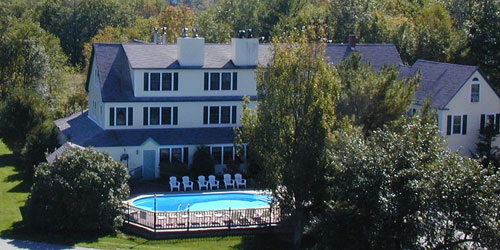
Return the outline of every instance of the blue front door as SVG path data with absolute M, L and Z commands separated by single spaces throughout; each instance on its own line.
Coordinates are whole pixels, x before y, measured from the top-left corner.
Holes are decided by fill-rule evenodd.
M 143 159 L 144 175 L 144 179 L 150 180 L 155 178 L 155 161 L 156 151 L 154 150 L 147 150 L 143 151 Z

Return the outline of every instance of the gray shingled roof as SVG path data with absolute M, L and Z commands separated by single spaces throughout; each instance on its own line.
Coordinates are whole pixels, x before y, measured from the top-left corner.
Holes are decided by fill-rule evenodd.
M 325 56 L 329 57 L 329 61 L 333 63 L 333 64 L 337 64 L 346 58 L 354 51 L 361 53 L 361 60 L 369 63 L 377 70 L 381 69 L 386 64 L 398 66 L 403 65 L 403 63 L 396 48 L 393 44 L 357 44 L 354 50 L 347 44 L 328 44 L 326 47 Z
M 421 72 L 421 84 L 414 97 L 416 104 L 422 104 L 429 98 L 430 98 L 434 107 L 440 109 L 444 109 L 449 102 L 462 87 L 474 72 L 478 70 L 478 67 L 429 61 L 425 60 L 418 60 L 410 67 L 401 67 L 401 75 L 408 77 L 415 75 L 417 72 Z
M 177 59 L 177 44 L 172 44 L 158 45 L 147 43 L 125 43 L 123 47 L 130 64 L 133 69 L 171 69 L 182 68 Z M 231 44 L 205 44 L 205 48 L 204 65 L 200 68 L 215 69 L 221 69 L 225 68 L 229 69 L 240 68 L 249 68 L 247 67 L 238 67 L 233 64 L 231 60 Z M 268 61 L 271 54 L 270 45 L 266 44 L 260 44 L 259 49 L 258 62 L 265 65 Z
M 104 130 L 98 126 L 88 118 L 88 111 L 82 113 L 78 113 L 68 117 L 56 120 L 55 123 L 63 134 L 67 137 L 67 140 L 78 145 L 86 147 L 90 146 L 97 147 L 128 146 L 138 146 L 142 144 L 150 138 L 154 140 L 160 145 L 193 145 L 234 143 L 235 134 L 232 127 L 204 128 L 179 128 L 157 129 L 126 129 Z
M 158 45 L 147 43 L 132 42 L 134 43 L 118 44 L 94 43 L 94 56 L 96 60 L 101 90 L 102 98 L 104 102 L 141 102 L 184 101 L 209 101 L 199 97 L 189 97 L 173 99 L 158 97 L 134 97 L 132 83 L 130 77 L 129 63 L 132 68 L 146 68 L 150 69 L 155 68 L 162 69 L 167 68 L 172 69 L 181 67 L 177 61 L 177 46 L 174 44 Z M 386 44 L 360 44 L 356 46 L 355 50 L 361 53 L 363 61 L 368 62 L 376 69 L 380 69 L 385 64 L 401 65 L 402 62 L 394 45 Z M 202 68 L 222 68 L 227 69 L 240 68 L 235 66 L 231 60 L 231 44 L 205 44 L 205 64 Z M 342 44 L 327 44 L 325 54 L 332 63 L 336 64 L 351 54 L 353 51 L 350 46 Z M 270 44 L 259 44 L 259 64 L 267 64 L 271 58 L 272 54 Z M 231 97 L 231 100 L 241 100 L 241 97 Z

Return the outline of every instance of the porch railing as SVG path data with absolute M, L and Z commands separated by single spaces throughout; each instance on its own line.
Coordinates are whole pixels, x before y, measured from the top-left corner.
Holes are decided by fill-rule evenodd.
M 142 171 L 143 173 L 142 168 L 144 167 L 140 166 L 138 167 L 137 167 L 129 171 L 130 179 L 131 180 L 141 180 L 143 178 Z

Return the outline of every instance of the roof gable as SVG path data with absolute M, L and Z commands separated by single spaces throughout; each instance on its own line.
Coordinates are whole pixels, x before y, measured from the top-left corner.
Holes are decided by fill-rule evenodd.
M 402 75 L 407 76 L 412 76 L 418 72 L 421 74 L 421 84 L 414 97 L 417 104 L 423 104 L 427 99 L 431 99 L 433 106 L 439 109 L 444 109 L 472 75 L 479 68 L 475 66 L 461 65 L 422 60 L 418 60 L 409 68 L 402 68 Z

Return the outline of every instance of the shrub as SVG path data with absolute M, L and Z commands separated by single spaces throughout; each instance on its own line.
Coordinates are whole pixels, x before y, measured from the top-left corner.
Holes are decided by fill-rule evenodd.
M 180 177 L 185 176 L 189 174 L 189 170 L 186 164 L 179 162 L 173 162 L 171 163 L 161 163 L 160 166 L 160 178 L 161 178 L 167 181 L 169 180 L 169 177 L 173 176 Z
M 200 146 L 198 146 L 196 151 L 194 154 L 193 158 L 193 162 L 191 166 L 191 175 L 195 177 L 199 176 L 200 175 L 205 175 L 205 176 L 214 174 L 215 170 L 214 168 L 215 164 L 210 154 L 209 149 L 208 147 Z
M 23 162 L 28 168 L 30 172 L 33 171 L 33 167 L 41 162 L 45 161 L 46 155 L 47 152 L 51 152 L 59 146 L 58 139 L 58 135 L 59 133 L 57 128 L 51 120 L 46 120 L 45 122 L 37 126 L 30 131 L 27 136 L 25 141 L 24 146 L 21 152 L 21 158 Z
M 67 231 L 72 232 L 113 232 L 123 221 L 120 209 L 121 202 L 129 196 L 129 188 L 127 183 L 128 175 L 127 170 L 124 165 L 116 161 L 106 153 L 97 152 L 92 149 L 68 149 L 52 163 L 42 163 L 35 169 L 34 180 L 28 200 L 25 220 L 34 227 L 44 231 L 55 232 Z
M 24 146 L 27 136 L 31 130 L 48 120 L 50 116 L 48 106 L 40 96 L 35 92 L 28 90 L 23 90 L 19 89 L 13 91 L 3 102 L 0 108 L 0 136 L 5 144 L 12 150 L 15 155 L 19 156 Z

